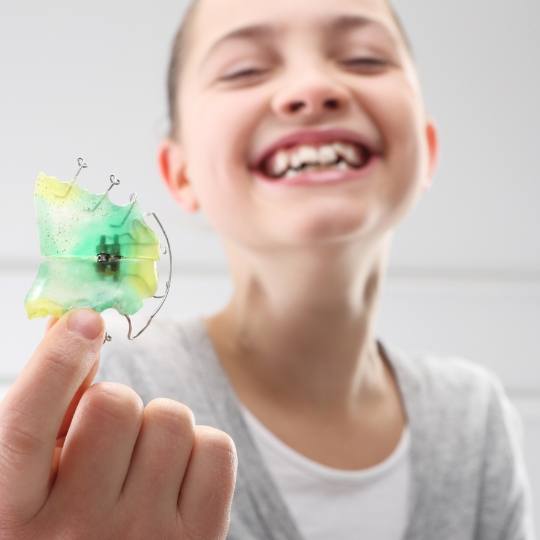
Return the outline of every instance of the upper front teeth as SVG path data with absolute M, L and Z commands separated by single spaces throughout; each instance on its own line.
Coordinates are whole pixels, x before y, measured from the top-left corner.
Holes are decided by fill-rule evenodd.
M 287 178 L 291 178 L 296 176 L 301 173 L 298 171 L 291 168 L 289 168 L 283 177 Z M 334 167 L 338 170 L 350 170 L 351 167 L 345 162 L 341 161 Z
M 334 163 L 341 157 L 345 159 L 348 163 L 355 166 L 360 166 L 363 157 L 359 155 L 359 151 L 353 144 L 338 143 L 329 144 L 318 147 L 303 145 L 291 151 L 281 150 L 274 154 L 267 163 L 268 172 L 273 176 L 282 176 L 290 167 L 298 169 L 305 163 L 310 164 L 321 164 L 326 165 Z

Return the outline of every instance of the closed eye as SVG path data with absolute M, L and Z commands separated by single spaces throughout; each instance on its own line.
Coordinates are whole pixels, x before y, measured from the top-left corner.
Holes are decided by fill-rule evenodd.
M 355 65 L 360 64 L 364 65 L 381 66 L 385 65 L 388 63 L 386 61 L 375 58 L 372 58 L 366 57 L 364 58 L 354 58 L 344 61 L 344 63 L 348 65 L 350 64 Z
M 262 73 L 262 70 L 260 70 L 249 68 L 251 69 L 247 69 L 236 72 L 226 76 L 222 77 L 222 80 L 230 80 L 234 79 L 251 75 L 254 75 Z
M 355 58 L 344 61 L 344 64 L 349 65 L 361 65 L 372 66 L 376 67 L 385 66 L 387 62 L 379 59 L 366 57 L 364 58 Z M 244 77 L 261 74 L 264 71 L 262 70 L 252 68 L 248 68 L 231 74 L 226 76 L 222 77 L 222 80 L 231 80 L 239 78 Z

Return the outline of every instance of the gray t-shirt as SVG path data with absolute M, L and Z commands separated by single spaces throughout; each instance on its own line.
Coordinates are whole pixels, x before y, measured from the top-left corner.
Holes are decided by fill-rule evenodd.
M 396 375 L 406 412 L 410 433 L 411 469 L 408 526 L 403 540 L 534 540 L 531 491 L 523 456 L 523 424 L 518 412 L 507 396 L 498 377 L 486 368 L 459 357 L 436 357 L 428 355 L 411 355 L 378 339 Z M 104 346 L 97 380 L 108 380 L 128 384 L 141 396 L 145 404 L 155 397 L 165 397 L 181 401 L 191 408 L 198 424 L 211 425 L 228 433 L 235 440 L 238 456 L 238 473 L 232 508 L 228 540 L 303 540 L 299 530 L 250 433 L 239 406 L 239 400 L 224 371 L 208 336 L 202 317 L 179 321 L 157 320 L 136 340 L 128 343 L 117 332 L 113 342 Z

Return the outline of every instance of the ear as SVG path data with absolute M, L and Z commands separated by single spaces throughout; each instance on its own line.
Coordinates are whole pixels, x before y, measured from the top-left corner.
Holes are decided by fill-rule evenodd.
M 430 188 L 432 184 L 432 180 L 438 161 L 439 153 L 438 132 L 434 121 L 432 118 L 428 118 L 425 129 L 426 129 L 426 139 L 428 150 L 428 173 L 423 186 L 424 190 L 426 190 Z
M 181 145 L 168 137 L 159 144 L 157 157 L 159 169 L 163 180 L 170 192 L 184 210 L 190 213 L 197 212 L 200 207 L 193 186 L 186 173 L 187 165 Z

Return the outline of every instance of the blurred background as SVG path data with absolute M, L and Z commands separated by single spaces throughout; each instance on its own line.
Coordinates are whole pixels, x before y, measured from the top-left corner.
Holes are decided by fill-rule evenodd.
M 525 427 L 525 455 L 533 490 L 536 524 L 540 524 L 540 265 L 540 188 L 535 157 L 539 141 L 540 37 L 535 25 L 540 18 L 540 3 L 535 0 L 504 1 L 500 0 L 456 0 L 450 3 L 403 0 L 394 2 L 412 39 L 428 109 L 439 127 L 441 151 L 439 165 L 431 188 L 398 228 L 378 313 L 377 334 L 406 351 L 463 357 L 488 367 L 500 377 L 523 419 Z M 156 211 L 171 238 L 174 257 L 174 274 L 170 298 L 163 310 L 165 316 L 181 319 L 217 309 L 226 301 L 231 290 L 221 245 L 201 216 L 187 216 L 170 198 L 158 175 L 156 147 L 167 129 L 165 80 L 171 40 L 187 3 L 181 0 L 160 0 L 158 8 L 151 2 L 55 0 L 25 0 L 0 3 L 0 177 L 2 183 L 0 225 L 4 233 L 0 248 L 2 362 L 0 366 L 0 396 L 4 394 L 43 335 L 45 320 L 27 321 L 23 300 L 34 279 L 40 258 L 32 196 L 35 178 L 40 170 L 68 181 L 76 171 L 76 158 L 83 155 L 90 167 L 81 173 L 80 184 L 95 192 L 105 192 L 112 172 L 123 182 L 110 195 L 114 203 L 125 204 L 134 190 L 144 211 Z M 105 313 L 112 326 L 124 321 L 114 312 Z M 115 334 L 115 339 L 125 339 L 123 323 Z

